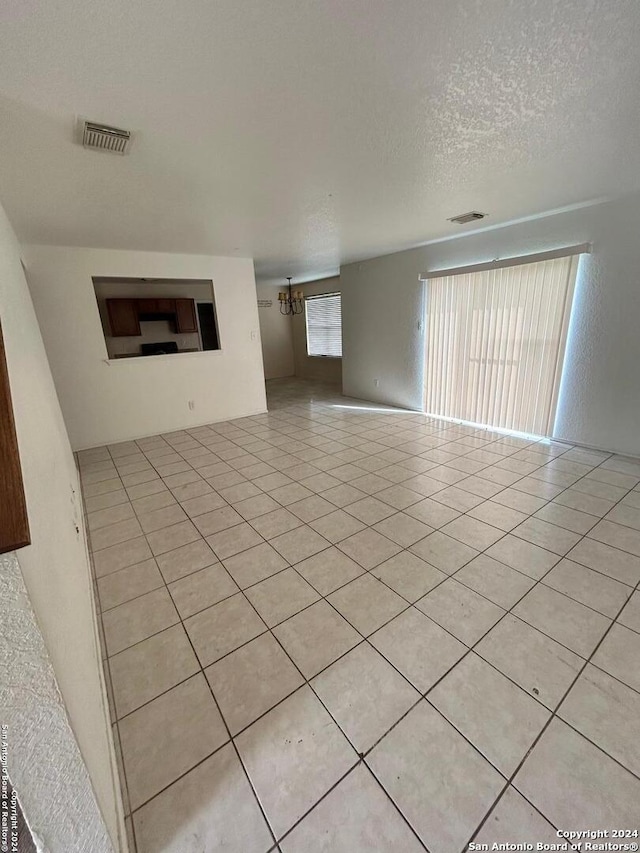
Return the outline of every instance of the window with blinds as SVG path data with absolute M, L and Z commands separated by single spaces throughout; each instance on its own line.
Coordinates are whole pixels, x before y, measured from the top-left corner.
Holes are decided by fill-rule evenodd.
M 466 272 L 457 270 L 440 277 L 432 273 L 422 276 L 427 279 L 426 402 L 425 409 L 429 414 L 536 435 L 552 435 L 578 261 L 576 253 L 530 263 L 516 260 L 512 266 L 498 264 Z
M 341 296 L 338 292 L 309 297 L 305 298 L 305 306 L 307 341 L 307 352 L 309 356 L 342 357 L 341 306 Z

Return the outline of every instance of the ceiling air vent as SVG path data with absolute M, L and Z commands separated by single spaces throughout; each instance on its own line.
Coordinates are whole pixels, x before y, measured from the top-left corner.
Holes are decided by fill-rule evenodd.
M 463 214 L 453 217 L 447 220 L 458 224 L 466 224 L 473 221 L 480 220 L 486 217 L 488 215 L 480 212 L 473 211 L 468 213 Z
M 86 148 L 94 149 L 123 155 L 128 153 L 131 145 L 131 133 L 126 130 L 86 120 L 82 120 L 81 127 L 82 145 Z

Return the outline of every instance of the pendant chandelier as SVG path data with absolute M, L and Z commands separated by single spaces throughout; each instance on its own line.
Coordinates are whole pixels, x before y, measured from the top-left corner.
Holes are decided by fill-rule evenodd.
M 302 291 L 292 292 L 292 284 L 291 286 L 292 277 L 287 277 L 288 285 L 288 292 L 279 292 L 278 297 L 280 308 L 280 314 L 292 316 L 303 313 L 303 295 Z

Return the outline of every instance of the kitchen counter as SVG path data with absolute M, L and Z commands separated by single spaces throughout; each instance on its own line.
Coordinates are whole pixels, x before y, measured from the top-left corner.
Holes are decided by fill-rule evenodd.
M 147 356 L 145 356 L 138 352 L 139 353 L 119 353 L 109 357 L 113 359 L 131 358 L 150 357 L 150 358 L 155 356 L 151 354 Z M 188 353 L 199 352 L 200 350 L 196 348 L 186 349 L 178 350 L 178 352 L 172 353 L 163 353 L 165 354 L 178 355 L 184 353 Z

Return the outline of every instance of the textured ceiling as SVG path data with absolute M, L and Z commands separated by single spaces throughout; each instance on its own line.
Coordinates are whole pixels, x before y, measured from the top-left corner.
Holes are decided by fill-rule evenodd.
M 0 196 L 22 241 L 101 247 L 254 256 L 259 279 L 267 280 L 288 275 L 307 279 L 336 272 L 340 263 L 403 248 L 464 231 L 446 218 L 475 208 L 490 213 L 489 225 L 640 189 L 640 5 L 637 0 L 265 0 L 5 0 L 0 7 Z M 129 128 L 137 134 L 130 156 L 121 157 L 86 151 L 72 141 L 76 114 Z

